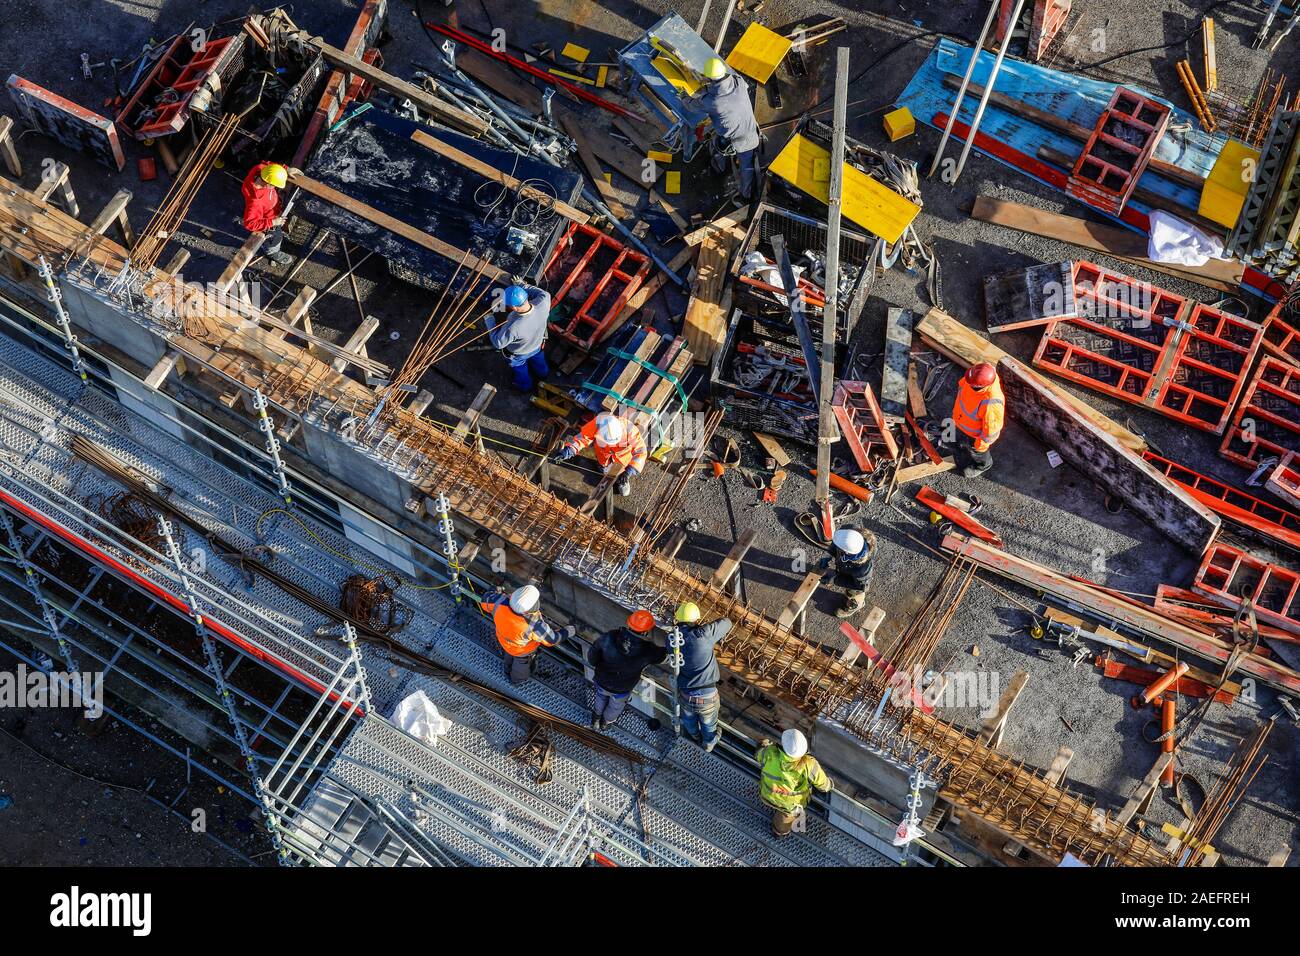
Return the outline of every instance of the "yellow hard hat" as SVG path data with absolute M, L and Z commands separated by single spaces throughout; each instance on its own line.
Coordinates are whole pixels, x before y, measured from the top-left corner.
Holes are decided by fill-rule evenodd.
M 698 621 L 701 615 L 699 607 L 694 602 L 684 601 L 679 604 L 675 613 L 675 620 L 679 623 L 694 623 Z
M 278 188 L 283 188 L 286 186 L 288 177 L 287 170 L 283 165 L 275 164 L 267 164 L 261 171 L 260 178 L 265 182 Z
M 708 79 L 714 81 L 719 80 L 726 76 L 728 72 L 726 65 L 723 60 L 717 57 L 713 57 L 705 64 L 704 74 Z

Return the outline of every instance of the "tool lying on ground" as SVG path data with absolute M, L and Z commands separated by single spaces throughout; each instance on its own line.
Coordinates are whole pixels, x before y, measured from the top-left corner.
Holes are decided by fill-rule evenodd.
M 1001 537 L 974 518 L 971 511 L 976 509 L 965 509 L 952 503 L 950 499 L 940 495 L 927 486 L 921 486 L 916 493 L 917 500 L 932 511 L 931 523 L 936 522 L 935 514 L 976 537 L 1000 548 L 1004 546 Z M 977 499 L 973 504 L 978 505 Z

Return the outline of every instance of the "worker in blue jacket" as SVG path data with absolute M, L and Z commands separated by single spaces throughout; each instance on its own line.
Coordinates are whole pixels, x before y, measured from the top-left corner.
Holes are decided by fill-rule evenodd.
M 836 612 L 837 617 L 844 619 L 850 617 L 865 606 L 865 601 L 873 569 L 875 550 L 875 537 L 870 533 L 846 527 L 835 531 L 832 540 L 833 555 L 823 559 L 822 568 L 828 571 L 834 564 L 834 580 L 845 587 L 845 601 Z
M 704 75 L 707 82 L 693 98 L 709 115 L 714 132 L 713 157 L 714 168 L 723 173 L 729 164 L 728 156 L 734 153 L 739 168 L 739 198 L 746 203 L 754 199 L 758 175 L 757 153 L 761 143 L 760 131 L 755 117 L 749 86 L 742 77 L 715 56 L 706 64 Z
M 718 726 L 720 710 L 720 697 L 718 689 L 720 674 L 714 647 L 731 631 L 732 623 L 727 617 L 700 624 L 701 612 L 697 604 L 687 601 L 680 603 L 675 613 L 677 635 L 681 638 L 680 652 L 681 660 L 677 675 L 676 685 L 680 708 L 682 730 L 699 741 L 707 752 L 711 752 L 721 738 Z
M 551 374 L 544 353 L 552 301 L 549 293 L 537 287 L 514 284 L 505 288 L 499 297 L 496 310 L 488 315 L 486 323 L 492 345 L 504 354 L 512 369 L 514 387 L 522 392 L 531 392 L 535 384 L 534 379 L 544 380 Z M 504 311 L 504 320 L 499 319 Z

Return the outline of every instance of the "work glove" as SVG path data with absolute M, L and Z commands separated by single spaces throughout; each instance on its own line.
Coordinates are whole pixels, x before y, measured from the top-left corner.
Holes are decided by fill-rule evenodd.
M 553 456 L 555 461 L 560 462 L 568 461 L 576 456 L 576 452 L 572 447 L 565 445 Z

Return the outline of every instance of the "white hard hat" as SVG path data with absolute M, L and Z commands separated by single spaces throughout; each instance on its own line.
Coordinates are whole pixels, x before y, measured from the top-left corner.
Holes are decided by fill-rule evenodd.
M 626 429 L 624 422 L 616 415 L 608 413 L 603 413 L 597 416 L 597 428 L 596 443 L 607 446 L 620 444 L 624 440 Z
M 525 585 L 516 589 L 511 595 L 509 601 L 510 608 L 519 615 L 534 611 L 538 606 L 540 599 L 539 589 L 532 585 Z
M 808 750 L 808 744 L 805 736 L 799 729 L 791 728 L 783 732 L 781 740 L 782 749 L 790 758 L 797 759 L 805 755 Z
M 859 531 L 851 528 L 842 528 L 835 531 L 832 540 L 834 545 L 847 555 L 859 555 L 865 547 L 865 539 Z

